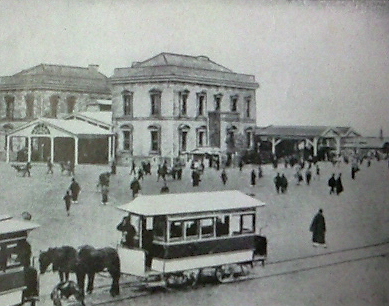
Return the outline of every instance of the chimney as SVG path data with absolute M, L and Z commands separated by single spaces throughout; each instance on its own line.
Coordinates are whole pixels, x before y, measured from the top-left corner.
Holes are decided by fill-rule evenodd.
M 88 67 L 89 71 L 93 71 L 97 72 L 99 67 L 99 65 L 95 64 L 89 64 Z

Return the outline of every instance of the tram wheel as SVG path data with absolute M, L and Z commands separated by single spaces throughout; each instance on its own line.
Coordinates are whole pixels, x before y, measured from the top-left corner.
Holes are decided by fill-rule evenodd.
M 234 270 L 232 266 L 227 265 L 223 265 L 216 268 L 215 273 L 216 280 L 220 283 L 224 283 L 228 282 L 232 280 L 234 276 Z

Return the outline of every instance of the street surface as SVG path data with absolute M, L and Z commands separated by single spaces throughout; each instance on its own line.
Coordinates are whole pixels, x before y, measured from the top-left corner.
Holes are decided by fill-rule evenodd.
M 220 172 L 206 168 L 199 187 L 191 187 L 189 168 L 184 170 L 182 181 L 167 180 L 171 192 L 182 192 L 235 189 L 251 194 L 268 204 L 262 209 L 261 220 L 262 233 L 268 237 L 268 264 L 263 267 L 255 267 L 254 279 L 222 285 L 204 284 L 195 289 L 171 290 L 142 295 L 134 299 L 120 300 L 107 305 L 294 305 L 389 305 L 389 258 L 378 255 L 389 253 L 389 172 L 387 161 L 373 161 L 370 168 L 364 162 L 354 181 L 350 178 L 351 165 L 342 164 L 334 167 L 331 163 L 319 163 L 321 170 L 320 179 L 314 174 L 310 187 L 305 184 L 296 187 L 293 169 L 280 165 L 277 170 L 268 165 L 263 167 L 264 175 L 253 188 L 249 185 L 252 166 L 246 165 L 241 173 L 238 168 L 227 169 L 228 179 L 226 186 L 221 183 Z M 70 177 L 60 174 L 57 164 L 53 175 L 47 174 L 45 164 L 33 165 L 31 177 L 22 178 L 9 164 L 1 163 L 2 180 L 0 198 L 2 205 L 2 214 L 20 216 L 23 211 L 30 211 L 33 220 L 42 226 L 30 234 L 29 240 L 33 248 L 33 254 L 37 259 L 40 250 L 63 245 L 79 246 L 89 244 L 98 247 L 110 246 L 115 247 L 121 238 L 116 226 L 125 214 L 114 207 L 131 201 L 129 167 L 118 167 L 118 174 L 111 177 L 109 200 L 110 204 L 106 206 L 100 204 L 101 196 L 96 187 L 99 173 L 110 170 L 105 166 L 81 165 L 76 167 L 76 178 L 82 189 L 78 204 L 72 205 L 70 215 L 66 216 L 65 205 L 62 199 L 71 181 Z M 327 225 L 327 249 L 312 247 L 309 225 L 319 208 L 323 209 Z M 86 298 L 86 305 L 111 300 L 107 286 L 111 279 L 104 273 L 95 277 L 96 292 Z M 41 301 L 37 305 L 52 305 L 48 294 L 58 281 L 58 276 L 50 272 L 40 276 Z M 157 180 L 155 167 L 151 176 L 147 176 L 141 183 L 143 194 L 158 194 L 163 184 Z M 341 172 L 345 191 L 338 196 L 329 194 L 327 181 L 331 174 Z M 287 194 L 277 194 L 272 180 L 277 172 L 284 173 L 290 182 Z M 127 283 L 122 289 L 121 297 L 125 297 L 131 289 Z M 136 281 L 135 279 L 125 276 L 120 282 Z

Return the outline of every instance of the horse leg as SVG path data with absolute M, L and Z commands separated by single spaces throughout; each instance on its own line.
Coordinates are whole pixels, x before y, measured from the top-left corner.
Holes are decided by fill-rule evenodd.
M 93 289 L 94 281 L 95 273 L 88 273 L 88 278 L 87 293 L 90 294 L 92 293 Z
M 61 284 L 63 281 L 64 283 L 64 272 L 60 271 L 58 271 L 59 276 Z
M 109 272 L 112 278 L 112 282 L 110 292 L 111 296 L 113 297 L 120 294 L 119 283 L 120 275 L 120 271 L 116 271 L 116 269 L 114 270 L 109 270 Z
M 84 297 L 85 280 L 85 275 L 87 275 L 83 272 L 78 272 L 76 273 L 77 283 L 81 292 L 82 297 Z

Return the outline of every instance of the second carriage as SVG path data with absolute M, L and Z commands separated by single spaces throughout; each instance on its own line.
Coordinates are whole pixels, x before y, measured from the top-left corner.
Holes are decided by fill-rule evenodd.
M 260 262 L 264 264 L 267 254 L 267 239 L 260 234 L 260 216 L 264 203 L 239 191 L 218 191 L 146 196 L 141 196 L 127 204 L 117 207 L 128 213 L 123 222 L 127 223 L 126 240 L 118 248 L 121 264 L 122 273 L 138 276 L 149 285 L 194 285 L 203 274 L 211 274 L 220 282 L 226 282 L 245 276 L 249 273 L 255 262 Z

